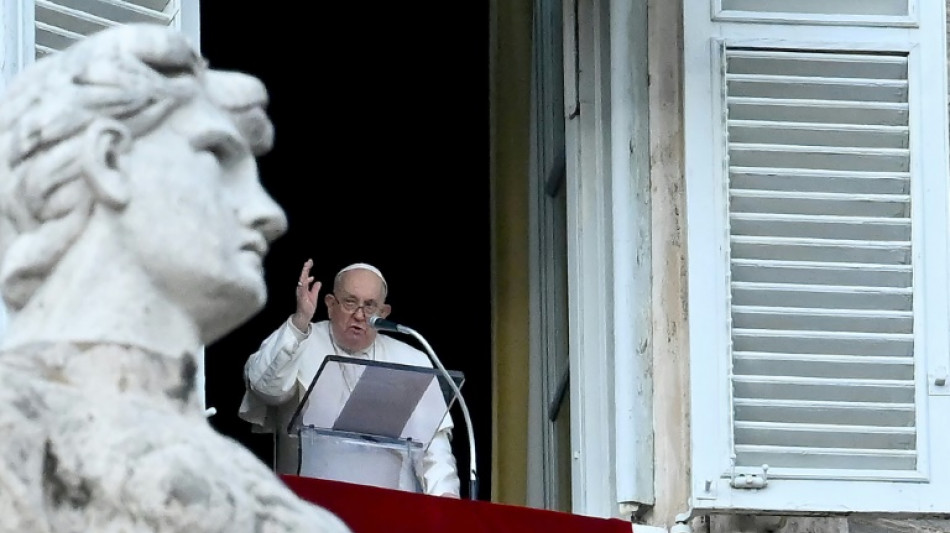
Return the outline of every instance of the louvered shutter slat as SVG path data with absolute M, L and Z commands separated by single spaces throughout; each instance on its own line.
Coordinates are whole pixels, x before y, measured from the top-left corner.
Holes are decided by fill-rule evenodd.
M 851 246 L 850 241 L 832 242 L 823 242 L 816 239 L 769 239 L 757 237 L 733 238 L 731 247 L 737 257 L 771 260 L 799 260 L 819 262 L 834 261 L 842 258 L 842 254 L 848 254 L 848 259 L 857 262 L 887 264 L 905 260 L 909 251 L 907 245 L 892 247 L 888 242 Z
M 790 283 L 806 284 L 811 283 L 815 284 L 844 285 L 864 283 L 876 286 L 907 286 L 910 282 L 911 268 L 901 265 L 877 265 L 853 263 L 840 263 L 828 262 L 820 264 L 814 264 L 804 261 L 789 261 L 734 258 L 732 262 L 732 276 L 737 279 L 742 279 L 748 282 L 767 282 L 777 279 Z M 814 275 L 817 270 L 819 276 Z
M 86 13 L 121 24 L 130 23 L 158 23 L 167 25 L 171 19 L 169 15 L 161 11 L 143 7 L 143 2 L 132 0 L 48 0 L 52 3 L 77 11 Z
M 834 310 L 793 308 L 737 305 L 733 309 L 734 327 L 757 330 L 772 329 L 785 329 L 806 331 L 810 330 L 819 331 L 823 330 L 861 332 L 899 333 L 907 330 L 912 320 L 910 312 L 863 313 L 859 310 Z
M 862 449 L 869 446 L 873 449 L 899 449 L 914 446 L 915 427 L 883 427 L 876 425 L 865 426 L 857 425 L 782 424 L 769 422 L 742 422 L 737 424 L 736 431 L 742 441 L 755 445 L 765 445 L 776 442 L 783 442 L 790 447 Z M 866 435 L 872 438 L 855 438 L 856 435 Z
M 729 209 L 732 347 L 733 440 L 737 467 L 771 466 L 794 478 L 796 470 L 831 469 L 858 475 L 861 470 L 899 471 L 916 469 L 916 452 L 910 173 L 906 58 L 891 54 L 864 55 L 760 50 L 726 49 L 726 93 L 729 171 Z
M 904 427 L 913 427 L 915 418 L 914 406 L 904 403 L 840 401 L 796 400 L 737 398 L 735 402 L 735 414 L 740 423 L 748 421 L 771 422 L 777 420 L 791 424 L 835 424 L 847 419 L 851 424 Z
M 899 356 L 907 355 L 905 346 L 909 339 L 905 337 L 884 335 L 856 334 L 820 331 L 797 331 L 793 332 L 777 330 L 737 330 L 733 337 L 737 351 L 765 351 L 773 353 L 795 353 L 813 355 Z M 809 371 L 803 368 L 799 370 L 803 375 Z M 790 380 L 796 379 L 793 376 L 786 376 Z M 843 382 L 841 386 L 849 386 Z
M 813 100 L 817 103 L 823 105 L 830 101 L 839 101 L 856 105 L 861 101 L 872 105 L 868 107 L 894 107 L 881 104 L 882 101 L 906 99 L 907 89 L 907 81 L 851 78 L 775 75 L 736 74 L 730 77 L 731 89 L 744 95 L 743 101 L 752 101 L 756 98 L 772 99 L 774 94 L 781 94 L 783 98 L 775 103 L 789 105 L 796 100 Z
M 759 98 L 737 98 L 730 101 L 731 111 L 738 120 L 751 120 L 756 116 L 770 113 L 772 121 L 789 121 L 816 122 L 826 119 L 832 122 L 848 125 L 864 123 L 865 120 L 871 120 L 883 125 L 897 125 L 906 122 L 908 110 L 906 106 L 875 104 L 863 102 L 819 101 L 779 101 L 765 102 Z
M 907 170 L 902 165 L 906 164 L 908 153 L 906 149 L 868 148 L 833 148 L 821 146 L 798 146 L 790 145 L 733 143 L 731 147 L 732 157 L 736 166 L 760 166 L 769 164 L 782 168 L 789 166 L 801 168 L 837 170 L 901 172 Z
M 871 194 L 892 194 L 909 192 L 909 173 L 904 172 L 898 173 L 835 171 L 824 169 L 819 172 L 806 169 L 778 169 L 766 167 L 758 168 L 733 168 L 731 172 L 733 188 L 750 190 L 763 189 L 774 191 L 793 191 L 804 190 L 816 192 L 844 192 L 858 190 Z M 906 128 L 903 135 L 906 139 Z
M 878 54 L 873 61 L 856 54 L 825 52 L 791 52 L 779 54 L 767 49 L 737 49 L 730 49 L 728 61 L 729 75 L 782 76 L 814 77 L 843 79 L 852 78 L 860 80 L 906 80 L 906 57 L 899 55 Z M 784 6 L 790 4 L 783 1 Z
M 109 26 L 109 22 L 104 19 L 79 11 L 63 7 L 50 1 L 36 0 L 35 11 L 37 33 L 41 27 L 57 29 L 63 31 L 68 31 L 72 34 L 82 36 L 92 34 Z
M 35 37 L 37 45 L 52 49 L 62 49 L 68 46 L 77 40 L 81 39 L 82 35 L 70 31 L 63 28 L 37 22 L 35 30 Z
M 172 0 L 137 0 L 135 3 L 140 6 L 147 9 L 160 12 L 164 11 L 168 7 Z
M 833 355 L 751 352 L 735 352 L 734 372 L 743 375 L 776 376 L 793 375 L 808 377 L 824 377 L 842 379 L 892 379 L 913 380 L 913 360 L 908 357 L 886 356 L 871 356 Z
M 791 400 L 805 398 L 822 401 L 845 401 L 899 403 L 913 400 L 913 383 L 899 380 L 873 380 L 801 377 L 797 376 L 737 376 L 734 380 L 734 388 L 737 396 L 761 399 L 776 399 Z M 846 425 L 844 420 L 841 425 Z
M 845 449 L 806 447 L 737 445 L 735 450 L 754 464 L 768 464 L 771 469 L 824 470 L 827 477 L 833 477 L 837 474 L 842 476 L 861 477 L 852 471 L 872 471 L 875 478 L 885 478 L 901 479 L 900 471 L 912 471 L 916 464 L 916 454 L 912 451 L 873 449 Z M 795 474 L 785 474 L 790 478 L 794 478 Z
M 41 57 L 57 50 L 61 50 L 77 40 L 113 25 L 131 23 L 151 23 L 170 25 L 174 19 L 175 4 L 169 0 L 35 0 L 36 57 Z
M 740 235 L 817 238 L 824 235 L 833 234 L 850 241 L 897 241 L 909 239 L 909 220 L 870 217 L 816 216 L 806 216 L 793 214 L 739 213 L 731 216 L 731 224 L 734 231 Z
M 851 194 L 841 194 L 811 193 L 776 191 L 753 191 L 741 189 L 733 189 L 730 193 L 731 198 L 732 214 L 741 213 L 792 214 L 811 215 L 893 217 L 906 218 L 910 199 L 908 195 L 897 194 L 887 195 L 863 194 L 857 190 Z M 862 184 L 855 182 L 855 189 L 859 188 Z
M 832 127 L 825 124 L 782 121 L 767 122 L 748 120 L 733 120 L 728 134 L 733 143 L 745 143 L 766 142 L 791 145 L 804 144 L 811 146 L 847 146 L 854 143 L 867 148 L 900 146 L 907 141 L 907 128 L 891 126 L 867 126 L 852 124 L 839 124 Z

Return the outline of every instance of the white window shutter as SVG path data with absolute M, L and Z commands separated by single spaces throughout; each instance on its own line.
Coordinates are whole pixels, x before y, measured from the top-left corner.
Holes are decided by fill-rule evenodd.
M 791 3 L 738 0 L 686 0 L 686 135 L 692 395 L 693 506 L 714 510 L 747 509 L 782 512 L 950 513 L 950 458 L 936 453 L 949 436 L 944 422 L 950 415 L 946 386 L 934 385 L 948 360 L 947 262 L 947 123 L 946 110 L 945 11 L 941 0 L 829 0 Z
M 62 49 L 79 39 L 111 26 L 136 22 L 157 23 L 177 28 L 190 38 L 196 46 L 200 46 L 199 0 L 4 0 L 0 9 L 0 83 L 0 89 L 23 68 L 35 59 Z
M 35 54 L 37 58 L 64 48 L 82 37 L 90 35 L 107 27 L 129 23 L 152 23 L 181 28 L 182 4 L 194 3 L 198 0 L 35 0 Z M 183 12 L 189 17 L 193 12 L 187 10 Z M 197 36 L 191 36 L 197 43 Z

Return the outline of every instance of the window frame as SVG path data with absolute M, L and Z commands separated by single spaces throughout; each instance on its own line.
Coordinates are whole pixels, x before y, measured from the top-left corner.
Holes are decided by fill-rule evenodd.
M 0 7 L 0 45 L 2 49 L 0 56 L 0 89 L 6 87 L 10 80 L 27 65 L 32 63 L 33 47 L 26 45 L 34 40 L 34 0 L 5 0 Z

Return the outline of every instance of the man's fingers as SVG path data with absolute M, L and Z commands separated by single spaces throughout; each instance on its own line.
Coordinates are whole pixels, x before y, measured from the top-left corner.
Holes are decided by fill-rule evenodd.
M 304 264 L 301 271 L 297 284 L 298 287 L 303 287 L 307 290 L 309 290 L 309 284 L 315 279 L 311 276 L 309 276 L 309 272 L 311 268 L 313 263 L 312 259 L 308 259 Z

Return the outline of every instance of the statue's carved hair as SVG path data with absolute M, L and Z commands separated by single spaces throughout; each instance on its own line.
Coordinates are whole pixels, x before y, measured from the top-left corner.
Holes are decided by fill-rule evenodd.
M 273 140 L 273 128 L 264 111 L 267 103 L 267 92 L 260 81 L 243 73 L 212 71 L 183 34 L 162 26 L 137 24 L 109 28 L 36 62 L 17 76 L 0 98 L 0 290 L 10 309 L 22 308 L 83 231 L 96 204 L 93 194 L 84 178 L 82 165 L 83 133 L 98 121 L 108 121 L 127 133 L 126 144 L 156 128 L 173 111 L 201 93 L 233 115 L 236 124 L 257 156 L 270 150 Z

